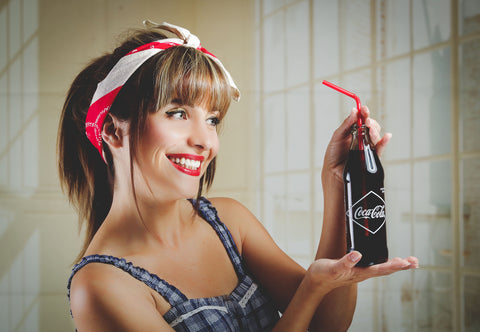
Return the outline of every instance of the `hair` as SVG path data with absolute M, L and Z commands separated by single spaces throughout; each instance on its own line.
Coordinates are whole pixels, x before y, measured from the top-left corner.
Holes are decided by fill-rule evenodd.
M 94 60 L 82 70 L 74 80 L 68 92 L 62 111 L 57 142 L 59 175 L 63 191 L 67 194 L 70 202 L 78 210 L 79 230 L 86 224 L 86 233 L 82 249 L 77 259 L 83 257 L 88 246 L 109 212 L 112 203 L 115 166 L 107 144 L 103 143 L 106 164 L 85 133 L 85 123 L 87 112 L 98 83 L 103 80 L 119 59 L 135 48 L 153 41 L 166 38 L 164 34 L 155 29 L 134 30 L 124 42 L 111 53 L 106 54 Z M 136 201 L 133 171 L 133 164 L 136 159 L 136 151 L 146 124 L 148 114 L 153 113 L 174 101 L 186 105 L 204 105 L 208 108 L 219 113 L 219 120 L 223 119 L 229 107 L 233 94 L 232 90 L 222 69 L 210 58 L 200 51 L 187 46 L 174 46 L 155 55 L 144 63 L 128 80 L 118 94 L 108 113 L 129 123 L 130 165 L 133 194 Z M 211 186 L 214 178 L 216 162 L 214 158 L 201 178 L 197 195 L 197 202 L 203 191 Z

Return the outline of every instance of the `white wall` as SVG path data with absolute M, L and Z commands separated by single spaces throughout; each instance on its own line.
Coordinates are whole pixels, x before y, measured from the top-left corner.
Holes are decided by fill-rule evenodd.
M 73 261 L 81 247 L 81 238 L 78 232 L 76 215 L 61 192 L 56 172 L 56 139 L 59 117 L 66 93 L 74 77 L 90 60 L 115 46 L 117 37 L 127 29 L 141 27 L 143 20 L 148 18 L 156 22 L 165 21 L 185 27 L 200 37 L 203 46 L 220 58 L 229 70 L 242 92 L 242 102 L 232 105 L 222 136 L 217 176 L 212 195 L 229 195 L 242 200 L 245 204 L 254 206 L 253 195 L 254 179 L 247 174 L 254 168 L 253 152 L 248 145 L 254 138 L 253 79 L 253 44 L 251 23 L 253 8 L 250 1 L 216 1 L 190 0 L 173 1 L 143 0 L 139 1 L 95 0 L 0 0 L 0 257 L 0 331 L 73 331 L 66 294 L 66 284 Z
M 477 0 L 357 0 L 81 0 L 0 0 L 0 331 L 73 331 L 66 295 L 66 283 L 73 261 L 81 246 L 75 214 L 61 192 L 57 177 L 55 148 L 59 116 L 67 90 L 74 77 L 91 59 L 114 47 L 117 36 L 128 28 L 140 27 L 142 20 L 165 21 L 186 27 L 200 37 L 203 46 L 218 56 L 229 70 L 242 92 L 241 103 L 232 104 L 223 129 L 216 180 L 210 196 L 225 195 L 239 199 L 259 216 L 282 247 L 302 264 L 309 265 L 318 241 L 323 207 L 320 179 L 323 152 L 330 133 L 353 106 L 352 102 L 324 89 L 320 80 L 329 79 L 355 91 L 394 137 L 385 158 L 388 212 L 393 220 L 389 227 L 389 245 L 394 256 L 413 254 L 419 256 L 422 266 L 420 270 L 364 283 L 360 287 L 359 304 L 351 331 L 475 331 L 480 327 L 478 300 L 480 296 L 479 214 L 480 116 L 479 100 L 480 9 Z

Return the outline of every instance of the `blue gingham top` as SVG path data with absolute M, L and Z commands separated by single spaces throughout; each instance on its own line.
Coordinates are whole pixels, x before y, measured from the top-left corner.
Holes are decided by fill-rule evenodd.
M 199 213 L 215 230 L 223 244 L 233 264 L 239 280 L 237 287 L 228 295 L 206 298 L 189 299 L 179 290 L 157 276 L 120 258 L 102 255 L 93 255 L 84 257 L 81 262 L 74 266 L 73 270 L 68 282 L 68 296 L 70 296 L 70 287 L 73 276 L 83 267 L 90 263 L 99 263 L 110 264 L 128 273 L 156 291 L 170 303 L 171 309 L 164 315 L 164 319 L 177 331 L 270 331 L 279 319 L 279 314 L 274 304 L 264 291 L 247 273 L 241 257 L 230 233 L 224 224 L 220 221 L 216 210 L 207 199 L 202 197 L 199 201 Z

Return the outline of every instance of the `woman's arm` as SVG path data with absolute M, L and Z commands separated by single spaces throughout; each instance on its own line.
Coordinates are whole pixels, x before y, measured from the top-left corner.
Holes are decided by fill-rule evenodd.
M 357 110 L 353 109 L 350 115 L 334 133 L 326 151 L 322 171 L 322 183 L 324 199 L 324 212 L 321 237 L 316 256 L 317 260 L 323 258 L 338 259 L 344 256 L 346 252 L 346 232 L 344 198 L 343 170 L 348 154 L 351 138 L 351 126 L 357 121 Z M 352 284 L 334 290 L 326 296 L 318 307 L 317 314 L 312 322 L 312 330 L 318 330 L 314 327 L 329 326 L 324 330 L 343 331 L 350 326 L 356 305 L 357 285 Z M 364 119 L 368 119 L 368 109 L 364 106 L 362 110 Z M 324 320 L 329 319 L 329 324 Z M 379 136 L 374 132 L 375 137 Z M 377 128 L 372 128 L 373 132 Z
M 353 111 L 350 115 L 335 132 L 326 153 L 322 177 L 325 203 L 322 233 L 315 260 L 307 272 L 280 249 L 260 223 L 248 210 L 235 201 L 221 199 L 213 204 L 218 207 L 220 217 L 236 234 L 236 241 L 250 271 L 271 296 L 283 314 L 281 319 L 276 327 L 277 331 L 306 331 L 310 325 L 310 331 L 342 331 L 347 329 L 351 322 L 356 304 L 356 283 L 369 278 L 389 274 L 418 266 L 418 260 L 412 256 L 406 259 L 396 258 L 385 263 L 366 268 L 358 268 L 354 267 L 361 256 L 357 251 L 345 255 L 346 249 L 343 182 L 343 166 L 347 157 L 350 143 L 350 126 L 357 121 L 357 113 Z M 368 109 L 364 106 L 361 111 L 365 123 L 369 126 L 372 140 L 377 147 L 377 152 L 381 154 L 391 135 L 379 136 L 380 128 L 374 120 L 368 118 Z
M 282 315 L 274 331 L 306 332 L 314 316 L 317 324 L 311 326 L 311 331 L 324 330 L 331 328 L 348 325 L 350 317 L 349 312 L 343 312 L 345 302 L 337 296 L 333 297 L 338 309 L 317 310 L 330 296 L 334 290 L 344 287 L 347 289 L 358 282 L 372 277 L 390 274 L 394 272 L 413 267 L 409 259 L 395 259 L 386 263 L 367 268 L 358 268 L 354 266 L 361 256 L 359 252 L 352 252 L 338 260 L 332 259 L 320 259 L 313 262 L 307 271 L 294 261 L 279 248 L 263 226 L 253 215 L 249 210 L 235 200 L 224 198 L 214 198 L 210 200 L 217 209 L 220 218 L 229 228 L 244 259 L 248 269 L 259 283 L 273 299 Z M 331 313 L 336 315 L 336 322 L 332 318 Z
M 356 109 L 352 109 L 351 113 L 334 133 L 326 151 L 322 171 L 322 183 L 324 198 L 324 213 L 321 238 L 315 259 L 327 258 L 332 259 L 338 259 L 344 256 L 346 252 L 346 236 L 344 196 L 343 170 L 348 154 L 351 138 L 351 127 L 357 120 L 358 114 Z M 326 325 L 323 317 L 328 317 L 329 324 L 327 325 L 330 329 L 322 329 L 326 331 L 342 331 L 347 329 L 352 320 L 356 304 L 357 284 L 352 284 L 334 290 L 325 297 L 319 306 L 316 318 L 312 323 L 312 327 Z M 369 127 L 372 142 L 375 146 L 380 157 L 392 135 L 388 133 L 380 138 L 380 127 L 377 122 L 370 118 L 368 108 L 364 106 L 361 109 L 361 116 L 365 124 Z M 320 312 L 326 313 L 324 316 Z
M 346 236 L 344 208 L 344 196 L 343 183 L 332 177 L 328 177 L 323 181 L 324 193 L 324 214 L 321 237 L 316 256 L 316 260 L 324 258 L 335 259 L 340 259 L 346 254 Z M 337 288 L 328 293 L 319 305 L 315 317 L 311 325 L 311 331 L 345 331 L 350 326 L 356 305 L 357 289 L 356 283 Z

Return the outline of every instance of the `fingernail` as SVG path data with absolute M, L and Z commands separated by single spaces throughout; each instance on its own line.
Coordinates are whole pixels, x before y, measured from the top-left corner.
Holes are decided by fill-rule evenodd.
M 361 259 L 361 254 L 358 252 L 355 251 L 353 252 L 349 255 L 349 258 L 351 261 L 356 263 L 357 262 Z

